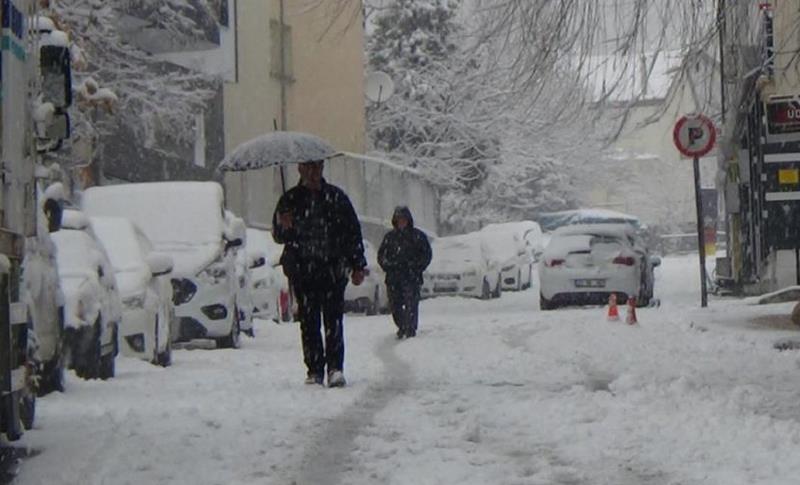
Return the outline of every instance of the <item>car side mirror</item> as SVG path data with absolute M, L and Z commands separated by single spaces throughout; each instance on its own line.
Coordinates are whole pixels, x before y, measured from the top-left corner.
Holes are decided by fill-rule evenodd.
M 70 56 L 70 50 L 68 46 L 64 45 L 43 45 L 40 49 L 40 70 L 42 78 L 42 94 L 44 103 L 50 102 L 58 110 L 66 110 L 72 103 L 72 92 Z
M 173 271 L 174 263 L 172 258 L 166 254 L 152 253 L 146 257 L 146 262 L 153 276 L 156 277 L 169 274 Z
M 60 230 L 62 222 L 62 218 L 63 208 L 61 202 L 53 198 L 48 198 L 43 205 L 43 211 L 47 218 L 49 232 L 56 232 Z
M 266 264 L 266 258 L 262 257 L 253 258 L 251 261 L 250 265 L 250 269 L 253 269 L 265 266 Z
M 662 263 L 662 261 L 660 257 L 658 256 L 652 256 L 651 259 L 651 263 L 653 266 L 654 267 L 659 267 Z
M 225 249 L 228 250 L 232 248 L 240 247 L 243 245 L 243 241 L 240 237 L 232 240 L 226 240 Z

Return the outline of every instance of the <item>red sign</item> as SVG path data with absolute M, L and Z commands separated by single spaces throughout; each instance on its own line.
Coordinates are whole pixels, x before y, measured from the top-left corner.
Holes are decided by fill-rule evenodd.
M 712 121 L 707 117 L 701 114 L 685 115 L 677 121 L 673 133 L 673 140 L 677 149 L 684 155 L 688 157 L 702 157 L 707 154 L 713 149 L 716 139 L 716 130 Z
M 786 100 L 788 101 L 768 102 L 766 106 L 767 115 L 768 131 L 771 134 L 783 134 L 800 132 L 800 102 L 796 100 Z

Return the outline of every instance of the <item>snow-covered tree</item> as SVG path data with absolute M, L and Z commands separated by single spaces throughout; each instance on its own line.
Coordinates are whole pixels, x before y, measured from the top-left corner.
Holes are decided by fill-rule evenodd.
M 460 53 L 456 44 L 459 27 L 456 18 L 460 2 L 456 0 L 397 0 L 386 5 L 375 20 L 375 29 L 368 41 L 370 69 L 387 73 L 396 82 L 395 94 L 390 100 L 368 107 L 369 135 L 375 149 L 387 153 L 409 165 L 421 168 L 439 183 L 468 191 L 480 184 L 486 175 L 486 167 L 497 161 L 498 140 L 489 132 L 482 130 L 478 118 L 486 115 L 475 101 L 474 93 L 464 91 L 480 66 Z
M 206 0 L 51 0 L 43 13 L 55 20 L 58 27 L 68 33 L 73 43 L 73 85 L 77 100 L 71 112 L 73 127 L 73 140 L 90 139 L 93 150 L 91 158 L 101 158 L 107 138 L 123 131 L 130 136 L 131 145 L 156 152 L 168 157 L 173 155 L 170 147 L 191 143 L 194 133 L 194 120 L 215 92 L 218 81 L 204 74 L 187 70 L 159 60 L 124 38 L 120 19 L 133 10 L 150 20 L 155 28 L 163 29 L 183 38 L 206 35 L 207 29 L 199 19 L 208 18 Z M 93 160 L 78 160 L 85 163 Z

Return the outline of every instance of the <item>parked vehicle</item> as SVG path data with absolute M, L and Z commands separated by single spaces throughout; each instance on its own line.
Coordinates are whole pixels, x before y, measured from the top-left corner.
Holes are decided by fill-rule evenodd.
M 79 377 L 108 379 L 115 375 L 115 358 L 118 352 L 117 338 L 118 328 L 122 318 L 122 307 L 112 266 L 104 249 L 95 236 L 88 218 L 82 212 L 67 209 L 62 216 L 62 228 L 51 235 L 57 249 L 57 260 L 60 283 L 65 299 L 65 340 L 70 356 L 69 365 Z
M 34 0 L 4 0 L 2 4 L 3 36 L 0 63 L 0 152 L 3 165 L 3 187 L 0 202 L 0 294 L 0 388 L 0 431 L 8 441 L 19 440 L 24 428 L 32 426 L 35 407 L 35 393 L 30 387 L 37 379 L 33 377 L 32 352 L 28 342 L 36 342 L 33 328 L 37 323 L 33 318 L 56 318 L 49 323 L 59 326 L 58 317 L 48 310 L 58 308 L 57 295 L 51 293 L 55 288 L 48 282 L 36 289 L 42 291 L 33 300 L 51 301 L 50 308 L 34 314 L 27 312 L 32 300 L 25 293 L 23 284 L 38 285 L 40 275 L 32 276 L 37 264 L 52 265 L 52 254 L 41 254 L 49 251 L 46 233 L 38 231 L 35 224 L 37 208 L 37 168 L 42 160 L 40 154 L 58 151 L 69 136 L 69 119 L 67 113 L 72 97 L 70 59 L 68 36 L 63 32 L 56 32 L 54 21 L 36 16 L 41 3 Z M 51 362 L 58 366 L 58 349 L 51 347 Z M 28 277 L 23 281 L 22 267 L 27 267 Z M 38 248 L 26 249 L 29 244 L 42 244 Z M 42 258 L 32 265 L 31 259 Z M 43 275 L 49 282 L 52 275 Z
M 244 234 L 235 233 L 235 228 L 225 216 L 222 186 L 214 182 L 158 182 L 98 187 L 93 187 L 83 192 L 84 211 L 93 216 L 124 216 L 139 226 L 153 243 L 156 251 L 167 254 L 173 258 L 174 265 L 172 274 L 173 298 L 178 325 L 172 342 L 203 338 L 215 339 L 220 348 L 238 348 L 240 340 L 240 324 L 236 301 L 238 285 L 235 264 L 235 248 L 243 244 Z
M 387 313 L 389 307 L 387 292 L 385 284 L 385 274 L 381 268 L 377 261 L 377 253 L 374 247 L 368 241 L 363 240 L 365 252 L 365 257 L 367 261 L 367 272 L 364 280 L 361 285 L 355 287 L 349 279 L 345 291 L 345 307 L 346 311 L 362 312 L 368 315 L 375 315 L 380 312 Z
M 654 285 L 654 268 L 660 265 L 660 258 L 652 256 L 632 226 L 625 224 L 566 225 L 556 230 L 544 254 L 544 264 L 539 266 L 540 286 L 540 309 L 549 310 L 562 305 L 583 304 L 605 304 L 611 294 L 616 294 L 619 302 L 624 302 L 630 297 L 635 297 L 639 305 L 647 305 L 653 297 Z
M 281 291 L 285 288 L 288 296 L 288 285 L 279 265 L 280 252 L 282 247 L 273 242 L 271 234 L 267 231 L 248 227 L 246 231 L 247 236 L 245 246 L 249 258 L 255 265 L 262 257 L 265 264 L 251 268 L 251 295 L 253 306 L 253 316 L 257 318 L 281 320 L 282 315 L 280 303 Z
M 136 357 L 164 367 L 171 365 L 172 357 L 171 337 L 174 314 L 172 299 L 172 289 L 169 277 L 173 266 L 172 257 L 155 252 L 152 243 L 143 232 L 128 219 L 116 217 L 93 217 L 91 221 L 92 227 L 108 255 L 119 289 L 123 308 L 122 322 L 119 328 L 119 346 L 124 354 Z
M 433 258 L 431 263 L 423 275 L 424 279 L 422 290 L 422 297 L 429 297 L 443 295 L 457 295 L 470 296 L 487 299 L 500 297 L 502 289 L 501 280 L 501 268 L 497 259 L 487 257 L 485 243 L 479 235 L 473 234 L 437 238 L 432 243 Z
M 251 290 L 252 286 L 251 275 L 251 269 L 264 264 L 266 259 L 261 260 L 256 256 L 249 254 L 246 250 L 246 226 L 243 219 L 235 216 L 232 212 L 225 210 L 226 224 L 236 233 L 241 235 L 242 245 L 232 248 L 235 254 L 236 296 L 235 307 L 238 312 L 239 325 L 241 332 L 254 338 L 253 317 L 253 302 Z

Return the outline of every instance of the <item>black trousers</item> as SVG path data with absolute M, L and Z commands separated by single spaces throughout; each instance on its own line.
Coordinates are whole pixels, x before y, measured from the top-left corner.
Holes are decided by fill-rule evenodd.
M 298 305 L 304 361 L 309 375 L 324 376 L 327 367 L 327 371 L 343 370 L 344 354 L 344 333 L 343 329 L 344 295 L 346 280 L 329 285 L 309 284 L 293 285 Z M 321 322 L 324 322 L 324 341 L 321 332 Z
M 395 283 L 387 286 L 387 291 L 390 303 L 393 318 L 398 329 L 407 334 L 411 333 L 415 334 L 418 326 L 419 305 L 420 295 L 420 286 L 412 283 Z

